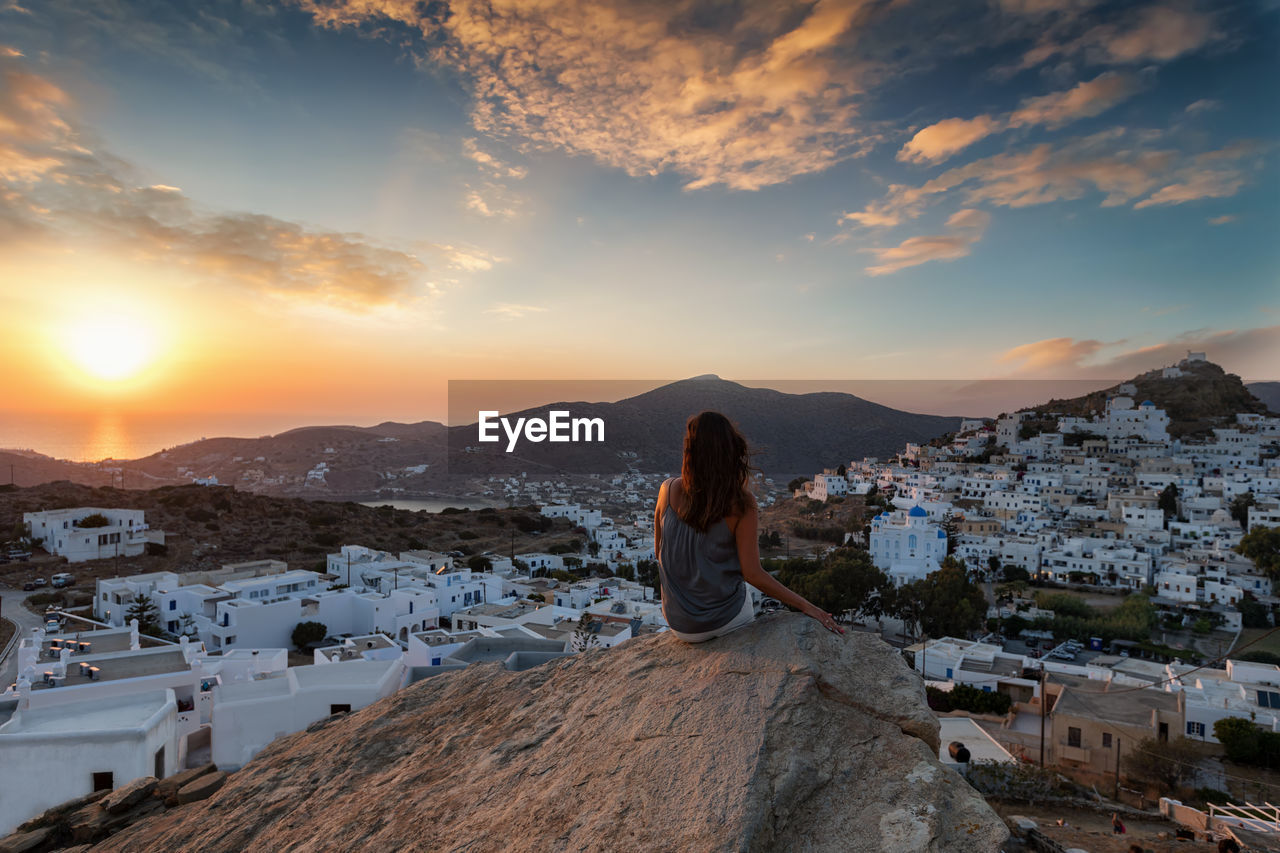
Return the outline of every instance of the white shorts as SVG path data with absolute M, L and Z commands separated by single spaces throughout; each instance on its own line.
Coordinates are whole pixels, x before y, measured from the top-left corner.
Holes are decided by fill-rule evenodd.
M 751 587 L 744 582 L 744 605 L 737 615 L 727 624 L 712 631 L 696 633 L 685 633 L 671 629 L 678 638 L 688 643 L 701 643 L 727 634 L 752 622 L 755 617 L 755 612 L 751 592 Z

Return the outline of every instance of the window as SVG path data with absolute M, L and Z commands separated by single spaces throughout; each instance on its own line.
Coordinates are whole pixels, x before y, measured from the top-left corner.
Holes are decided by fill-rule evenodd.
M 110 790 L 114 789 L 114 774 L 109 770 L 104 772 L 96 772 L 92 773 L 92 781 L 93 791 Z
M 1260 706 L 1268 708 L 1280 708 L 1280 693 L 1269 691 L 1257 690 L 1258 703 Z
M 176 610 L 176 600 L 170 600 L 168 603 L 168 609 L 171 611 Z
M 1071 747 L 1080 748 L 1081 746 L 1081 729 L 1076 727 L 1069 727 L 1068 732 L 1067 745 Z
M 351 704 L 330 704 L 330 715 L 341 713 L 349 713 L 351 710 Z
M 1112 747 L 1112 735 L 1109 731 L 1101 734 L 1101 738 L 1102 748 L 1108 749 Z
M 1193 737 L 1204 738 L 1206 730 L 1205 722 L 1188 721 L 1186 725 L 1186 733 L 1188 737 Z

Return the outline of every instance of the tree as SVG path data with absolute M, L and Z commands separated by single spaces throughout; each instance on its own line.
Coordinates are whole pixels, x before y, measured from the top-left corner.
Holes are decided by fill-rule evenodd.
M 476 555 L 471 557 L 467 561 L 467 567 L 474 571 L 488 571 L 492 569 L 492 561 L 488 557 L 481 555 Z
M 658 569 L 658 563 L 653 560 L 637 560 L 635 568 L 635 578 L 641 585 L 650 587 L 654 589 L 656 599 L 661 600 L 661 586 Z
M 1179 491 L 1177 485 L 1171 482 L 1161 492 L 1158 499 L 1158 506 L 1163 512 L 1166 520 L 1175 517 L 1178 512 L 1178 503 Z
M 787 488 L 789 493 L 793 494 L 798 490 L 803 489 L 804 486 L 809 480 L 803 477 L 797 477 L 789 482 Z
M 1256 503 L 1256 498 L 1251 490 L 1233 498 L 1229 505 L 1229 510 L 1231 517 L 1239 523 L 1242 529 L 1247 529 L 1248 525 L 1248 509 Z
M 840 464 L 837 469 L 837 475 L 841 477 L 846 476 L 847 470 L 845 464 Z
M 77 522 L 76 526 L 84 529 L 99 528 L 110 526 L 110 521 L 106 516 L 101 513 L 92 513 L 84 517 Z
M 300 652 L 304 652 L 309 644 L 322 642 L 327 635 L 327 625 L 314 621 L 298 622 L 291 635 L 291 642 Z
M 593 621 L 589 613 L 584 610 L 577 621 L 577 625 L 571 640 L 571 650 L 577 652 L 585 651 L 601 646 Z
M 951 512 L 947 512 L 943 517 L 940 525 L 947 538 L 947 556 L 954 555 L 958 543 L 957 539 L 958 527 L 958 523 L 955 517 Z
M 1236 552 L 1252 560 L 1261 571 L 1273 580 L 1280 577 L 1280 527 L 1272 528 L 1256 524 L 1241 540 L 1235 548 Z
M 1196 742 L 1181 736 L 1162 743 L 1154 738 L 1145 738 L 1129 748 L 1122 757 L 1123 770 L 1129 778 L 1155 785 L 1165 791 L 1175 791 L 1183 787 L 1194 778 L 1197 765 L 1201 758 Z
M 986 616 L 987 602 L 981 588 L 970 580 L 963 562 L 950 557 L 943 561 L 942 568 L 921 579 L 898 589 L 898 616 L 908 623 L 913 616 L 918 617 L 918 624 L 929 637 L 949 636 L 963 638 L 983 625 Z
M 1280 766 L 1280 734 L 1266 731 L 1258 726 L 1250 720 L 1238 717 L 1232 717 L 1215 721 L 1213 729 L 1215 738 L 1222 744 L 1226 758 L 1231 761 L 1240 763 L 1273 768 Z
M 139 632 L 155 636 L 160 633 L 159 619 L 160 615 L 157 607 L 148 595 L 138 593 L 130 600 L 126 610 L 126 620 L 137 620 L 139 625 Z
M 587 546 L 589 555 L 594 558 L 598 556 L 601 548 L 600 543 L 594 540 L 589 541 Z
M 861 549 L 838 549 L 820 560 L 794 560 L 784 563 L 778 574 L 783 583 L 816 605 L 837 615 L 852 613 L 878 618 L 882 613 L 886 595 L 891 586 L 888 576 L 873 564 L 868 553 Z

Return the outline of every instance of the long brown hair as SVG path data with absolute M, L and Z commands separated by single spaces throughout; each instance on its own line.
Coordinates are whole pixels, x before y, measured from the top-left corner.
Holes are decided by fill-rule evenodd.
M 743 491 L 750 469 L 750 452 L 745 439 L 728 418 L 716 411 L 705 411 L 688 419 L 684 439 L 681 481 L 689 502 L 682 518 L 697 530 L 705 531 L 711 524 L 744 509 Z

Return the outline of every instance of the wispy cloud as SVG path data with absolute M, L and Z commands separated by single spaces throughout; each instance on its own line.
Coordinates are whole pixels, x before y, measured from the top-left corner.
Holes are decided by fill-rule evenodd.
M 1091 80 L 1082 82 L 1069 89 L 1024 99 L 1019 107 L 1005 116 L 980 115 L 972 119 L 950 118 L 924 128 L 915 134 L 896 155 L 899 160 L 918 163 L 934 163 L 946 159 L 977 141 L 1007 129 L 1042 125 L 1054 129 L 1079 119 L 1098 115 L 1135 94 L 1141 87 L 1137 78 L 1132 75 L 1113 72 L 1105 72 Z
M 1070 140 L 1058 146 L 1046 142 L 1024 150 L 983 158 L 949 170 L 918 186 L 892 184 L 884 198 L 867 204 L 861 211 L 847 212 L 840 217 L 840 224 L 897 225 L 919 215 L 925 207 L 955 193 L 965 205 L 987 204 L 1017 208 L 1082 198 L 1091 193 L 1101 194 L 1101 207 L 1112 207 L 1134 202 L 1135 209 L 1232 195 L 1244 184 L 1247 174 L 1259 167 L 1259 146 L 1246 141 L 1194 155 L 1186 155 L 1170 148 L 1150 148 L 1122 128 Z
M 1108 344 L 1097 340 L 1077 340 L 1067 337 L 1060 337 L 1038 341 L 1017 346 L 1006 351 L 997 358 L 997 363 L 1012 366 L 1015 371 L 1022 372 L 1056 370 L 1064 368 L 1079 368 L 1083 362 L 1091 358 Z
M 1235 215 L 1225 214 L 1207 219 L 1208 224 L 1217 226 L 1227 224 L 1236 221 L 1237 217 Z
M 1237 330 L 1191 329 L 1161 343 L 1125 348 L 1126 341 L 1104 342 L 1088 339 L 1082 340 L 1066 337 L 1043 340 L 1014 347 L 997 357 L 997 363 L 1009 366 L 1017 376 L 1035 375 L 1044 377 L 1121 379 L 1176 362 L 1185 357 L 1187 351 L 1204 351 L 1215 363 L 1232 365 L 1233 370 L 1247 379 L 1277 379 L 1275 365 L 1280 364 L 1280 325 Z
M 412 301 L 432 292 L 428 266 L 420 252 L 382 245 L 363 234 L 326 230 L 261 214 L 205 210 L 174 186 L 144 183 L 130 164 L 95 146 L 70 116 L 72 106 L 66 94 L 51 82 L 24 69 L 22 57 L 9 53 L 0 57 L 0 219 L 18 232 L 54 241 L 73 235 L 144 262 L 182 266 L 207 283 L 242 287 L 262 293 L 301 299 L 357 310 Z M 428 255 L 443 267 L 463 271 L 479 269 L 483 255 L 423 244 Z
M 1091 64 L 1118 65 L 1137 65 L 1149 62 L 1165 62 L 1196 51 L 1221 37 L 1212 15 L 1193 9 L 1182 3 L 1157 3 L 1135 9 L 1129 8 L 1118 18 L 1100 23 L 1082 15 L 1069 14 L 1063 16 L 1044 32 L 1038 43 L 1023 56 L 1020 67 L 1028 68 L 1040 65 L 1054 59 L 1079 59 Z
M 990 214 L 973 208 L 955 212 L 947 221 L 948 234 L 912 237 L 893 247 L 862 249 L 874 255 L 878 263 L 865 269 L 868 274 L 874 276 L 892 273 L 905 268 L 933 261 L 952 260 L 970 255 L 971 246 L 980 240 L 990 222 Z
M 488 309 L 485 313 L 496 315 L 508 319 L 518 319 L 533 313 L 542 313 L 548 310 L 544 307 L 512 303 L 500 303 Z

